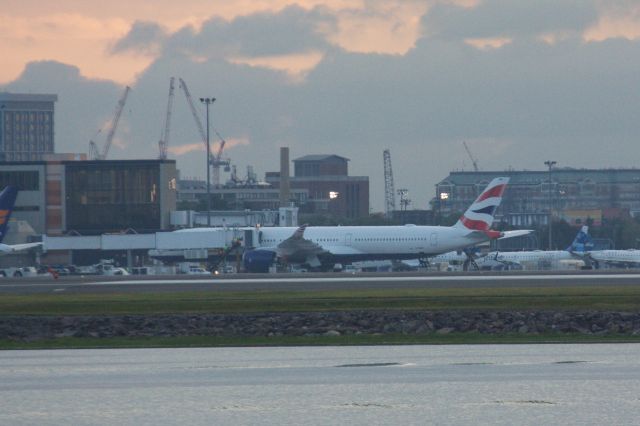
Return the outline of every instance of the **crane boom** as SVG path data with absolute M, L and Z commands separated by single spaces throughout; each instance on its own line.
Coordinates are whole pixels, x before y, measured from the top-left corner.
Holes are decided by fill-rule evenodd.
M 182 89 L 187 101 L 195 121 L 197 127 L 206 149 L 206 134 L 204 128 L 194 104 L 190 93 L 186 83 L 182 78 L 179 78 L 179 85 Z
M 172 107 L 174 96 L 174 85 L 175 77 L 170 78 L 169 92 L 166 115 L 165 122 L 165 127 L 164 132 L 161 136 L 159 143 L 159 159 L 163 160 L 167 158 L 167 152 L 169 143 L 170 131 L 170 123 L 172 111 Z
M 215 134 L 220 138 L 221 141 L 215 154 L 212 154 L 210 161 L 210 165 L 213 170 L 212 178 L 214 187 L 220 187 L 220 167 L 223 166 L 228 169 L 230 163 L 229 159 L 223 161 L 222 156 L 226 142 L 224 138 L 214 129 Z M 182 89 L 187 101 L 197 126 L 199 132 L 205 145 L 205 150 L 206 152 L 207 137 L 203 126 L 187 85 L 185 81 L 181 78 L 179 78 L 179 85 Z
M 102 153 L 96 153 L 96 160 L 105 160 L 107 156 L 115 134 L 127 97 L 131 89 L 128 85 L 127 85 L 123 94 L 118 102 L 113 120 L 112 120 L 110 128 L 106 138 Z
M 473 156 L 466 143 L 466 141 L 463 141 L 463 144 L 466 151 L 471 160 L 474 170 L 474 171 L 478 172 L 479 170 L 479 168 L 477 164 L 477 161 Z
M 385 187 L 385 213 L 387 218 L 391 218 L 395 209 L 395 195 L 393 175 L 391 161 L 390 150 L 386 148 L 383 152 L 384 171 Z

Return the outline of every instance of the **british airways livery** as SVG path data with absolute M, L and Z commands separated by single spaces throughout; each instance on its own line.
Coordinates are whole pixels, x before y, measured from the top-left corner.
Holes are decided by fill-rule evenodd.
M 259 245 L 255 249 L 245 252 L 243 259 L 245 270 L 251 272 L 266 272 L 274 262 L 301 264 L 316 268 L 330 268 L 336 263 L 349 263 L 362 260 L 405 259 L 426 258 L 451 251 L 464 249 L 492 239 L 512 237 L 529 234 L 530 230 L 504 231 L 490 230 L 495 211 L 500 203 L 509 178 L 500 177 L 492 180 L 487 187 L 454 225 L 450 227 L 405 225 L 401 226 L 346 226 L 312 227 L 304 225 L 298 228 L 290 227 L 262 228 L 259 234 Z

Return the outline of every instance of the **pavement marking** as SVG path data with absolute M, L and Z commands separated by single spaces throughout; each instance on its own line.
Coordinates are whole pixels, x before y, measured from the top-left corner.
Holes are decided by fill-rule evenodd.
M 336 282 L 391 282 L 424 281 L 510 281 L 539 280 L 573 280 L 580 279 L 589 281 L 607 279 L 640 279 L 640 274 L 583 275 L 566 275 L 514 275 L 492 276 L 429 276 L 407 277 L 360 277 L 294 278 L 253 278 L 231 279 L 196 279 L 184 281 L 185 284 L 202 284 L 206 283 L 217 284 L 250 284 L 269 283 L 275 281 L 282 283 L 294 283 L 298 282 L 311 283 Z M 180 279 L 158 279 L 155 280 L 98 281 L 85 285 L 128 285 L 151 284 L 177 284 Z

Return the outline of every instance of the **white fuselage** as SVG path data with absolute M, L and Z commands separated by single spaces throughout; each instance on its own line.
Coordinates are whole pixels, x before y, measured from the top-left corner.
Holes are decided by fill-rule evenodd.
M 528 262 L 552 261 L 571 260 L 577 258 L 569 252 L 564 250 L 554 250 L 548 251 L 536 250 L 534 251 L 506 252 L 498 252 L 496 257 L 496 252 L 490 252 L 480 260 L 483 261 L 492 261 L 517 263 Z
M 317 244 L 335 256 L 352 256 L 366 258 L 415 258 L 425 255 L 435 255 L 458 249 L 461 249 L 490 239 L 485 235 L 475 231 L 470 237 L 471 231 L 465 228 L 449 227 L 404 225 L 406 226 L 343 226 L 307 227 L 304 233 L 304 238 Z M 297 228 L 293 227 L 261 228 L 261 236 L 259 242 L 260 247 L 270 248 L 275 247 L 283 241 L 292 236 Z
M 640 264 L 640 250 L 600 250 L 598 251 L 590 251 L 589 254 L 592 259 L 601 262 L 619 263 L 634 264 Z

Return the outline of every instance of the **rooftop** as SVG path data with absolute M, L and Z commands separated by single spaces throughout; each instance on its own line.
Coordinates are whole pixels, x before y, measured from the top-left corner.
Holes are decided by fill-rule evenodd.
M 350 161 L 349 159 L 341 156 L 335 155 L 307 155 L 293 160 L 294 162 L 305 161 L 325 161 L 329 159 L 337 159 L 345 161 Z
M 452 172 L 445 178 L 438 183 L 438 185 L 449 183 L 458 185 L 486 184 L 492 179 L 496 177 L 503 176 L 510 177 L 509 185 L 527 184 L 538 183 L 543 180 L 548 180 L 549 174 L 549 170 L 528 171 L 529 170 L 518 171 L 510 170 L 508 171 L 456 171 Z M 608 183 L 629 182 L 640 183 L 640 169 L 616 169 L 612 168 L 608 169 L 583 169 L 564 167 L 566 168 L 555 168 L 551 170 L 551 176 L 554 181 L 565 182 L 580 182 L 591 181 L 595 183 Z

